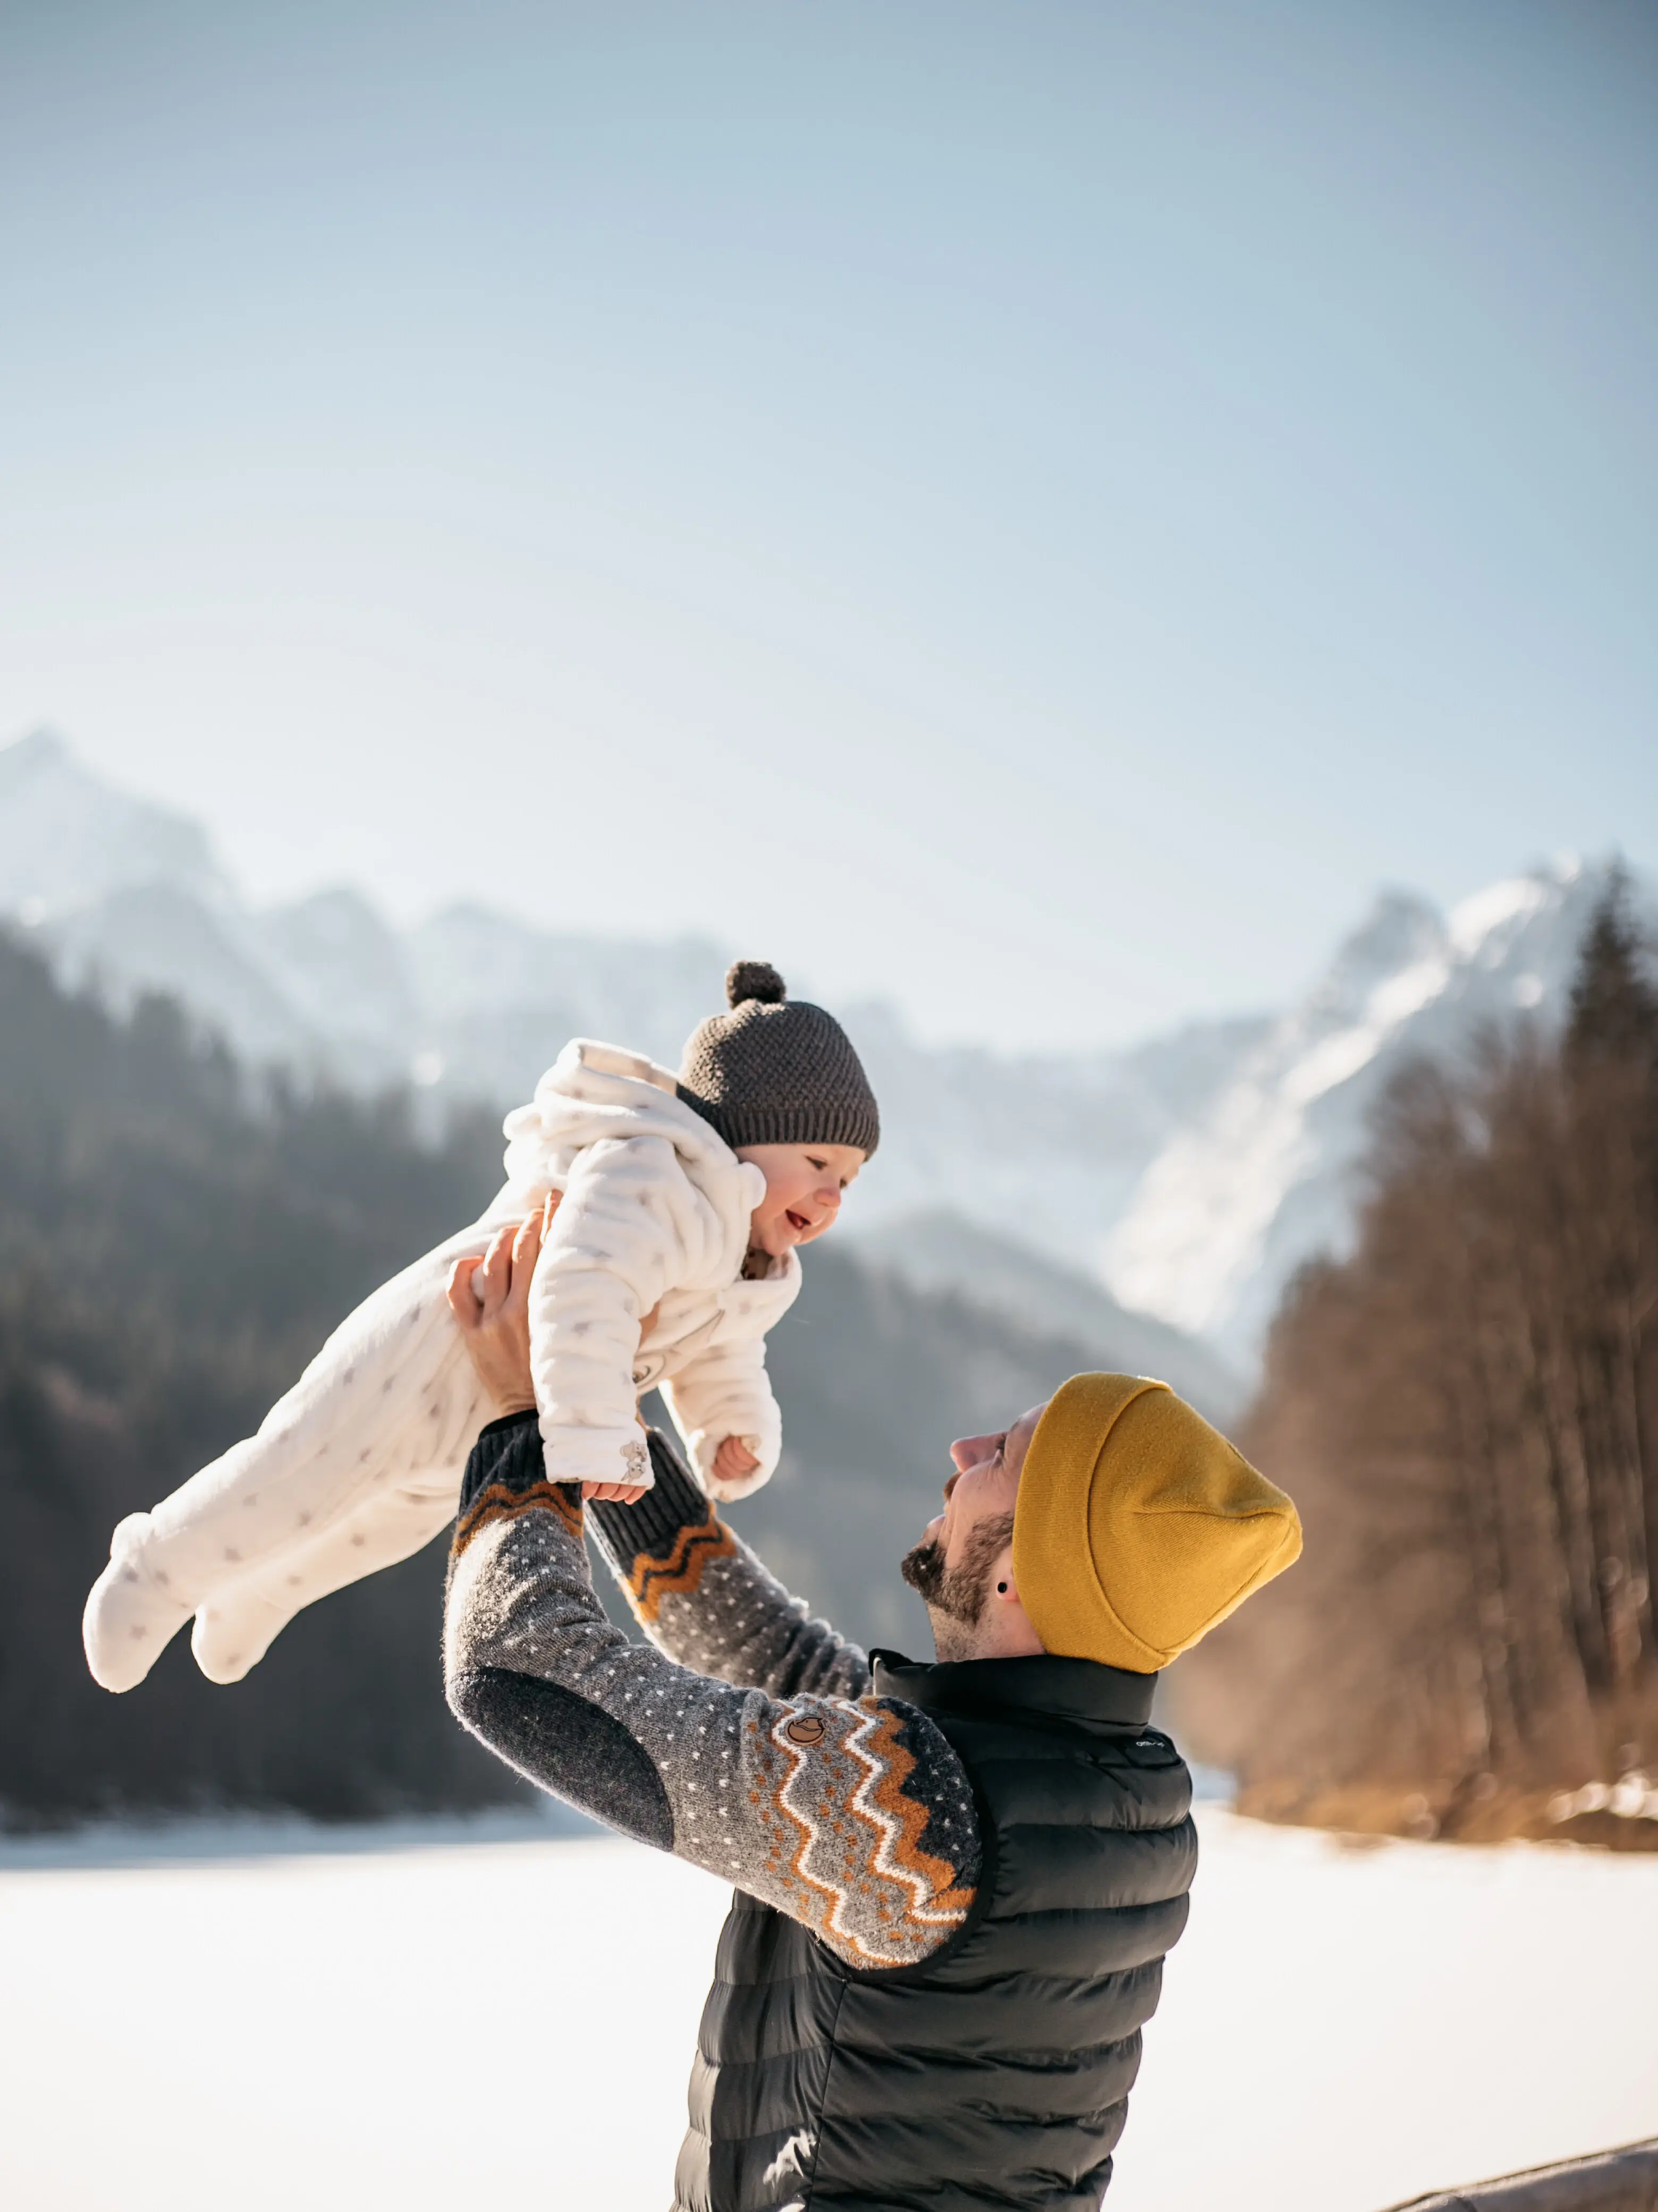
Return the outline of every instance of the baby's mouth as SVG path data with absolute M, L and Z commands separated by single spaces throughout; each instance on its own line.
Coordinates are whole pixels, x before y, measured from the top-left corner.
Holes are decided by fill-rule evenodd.
M 794 1210 L 786 1210 L 786 1219 L 798 1237 L 803 1237 L 810 1231 L 811 1224 L 808 1218 Z

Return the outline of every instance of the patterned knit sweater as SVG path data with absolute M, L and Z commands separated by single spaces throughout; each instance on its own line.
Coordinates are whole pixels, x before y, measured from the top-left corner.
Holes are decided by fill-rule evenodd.
M 677 1853 L 801 1922 L 847 1962 L 863 1968 L 913 1966 L 939 1948 L 966 1917 L 980 1875 L 980 1841 L 971 1790 L 957 1753 L 927 1716 L 897 1698 L 872 1697 L 866 1656 L 806 1612 L 723 1524 L 661 1436 L 650 1437 L 656 1486 L 635 1507 L 594 1506 L 598 1536 L 655 1650 L 630 1644 L 607 1621 L 592 1588 L 579 1486 L 548 1483 L 533 1413 L 495 1422 L 481 1434 L 467 1468 L 450 1571 L 445 1652 L 448 1699 L 463 1723 L 531 1780 L 633 1837 Z

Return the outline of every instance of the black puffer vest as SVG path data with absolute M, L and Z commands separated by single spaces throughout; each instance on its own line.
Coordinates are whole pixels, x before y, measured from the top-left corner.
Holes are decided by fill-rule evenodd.
M 1146 1725 L 1155 1680 L 1087 1662 L 1049 1656 L 926 1666 L 874 1654 L 874 1692 L 923 1707 L 963 1757 L 979 1804 L 986 1863 L 969 1922 L 922 1966 L 863 1972 L 846 1966 L 799 1923 L 738 1892 L 722 1935 L 690 2087 L 690 2126 L 676 2172 L 677 2212 L 986 2212 L 992 2207 L 1094 2212 L 1106 2188 L 1140 2052 L 1140 2028 L 1157 2006 L 1163 1954 L 1181 1932 L 1197 1853 L 1187 1771 L 1170 1741 Z

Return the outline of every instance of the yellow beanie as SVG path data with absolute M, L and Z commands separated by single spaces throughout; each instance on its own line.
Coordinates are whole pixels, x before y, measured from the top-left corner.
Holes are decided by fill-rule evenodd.
M 1294 1504 L 1164 1383 L 1143 1377 L 1098 1373 L 1074 1376 L 1053 1397 L 1042 1415 L 1024 1459 L 1017 1499 L 1012 1547 L 1019 1597 L 1047 1650 L 1141 1673 L 1156 1672 L 1192 1645 L 1301 1553 L 1301 1528 Z

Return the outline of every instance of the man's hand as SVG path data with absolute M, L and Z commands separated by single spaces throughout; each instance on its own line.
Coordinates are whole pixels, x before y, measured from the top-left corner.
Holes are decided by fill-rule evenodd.
M 515 1230 L 498 1229 L 482 1258 L 466 1256 L 455 1262 L 446 1291 L 477 1375 L 502 1415 L 534 1409 L 535 1399 L 530 1358 L 528 1304 L 531 1282 L 544 1236 L 561 1200 L 561 1193 L 550 1194 L 540 1213 L 528 1217 Z M 583 1485 L 583 1498 L 632 1504 L 644 1494 L 645 1485 L 587 1482 Z
M 558 1201 L 551 1194 L 540 1214 L 527 1217 L 515 1231 L 504 1227 L 495 1232 L 482 1258 L 464 1257 L 454 1262 L 446 1293 L 480 1379 L 502 1415 L 534 1408 L 535 1401 L 530 1360 L 528 1304 L 530 1285 L 542 1241 Z

